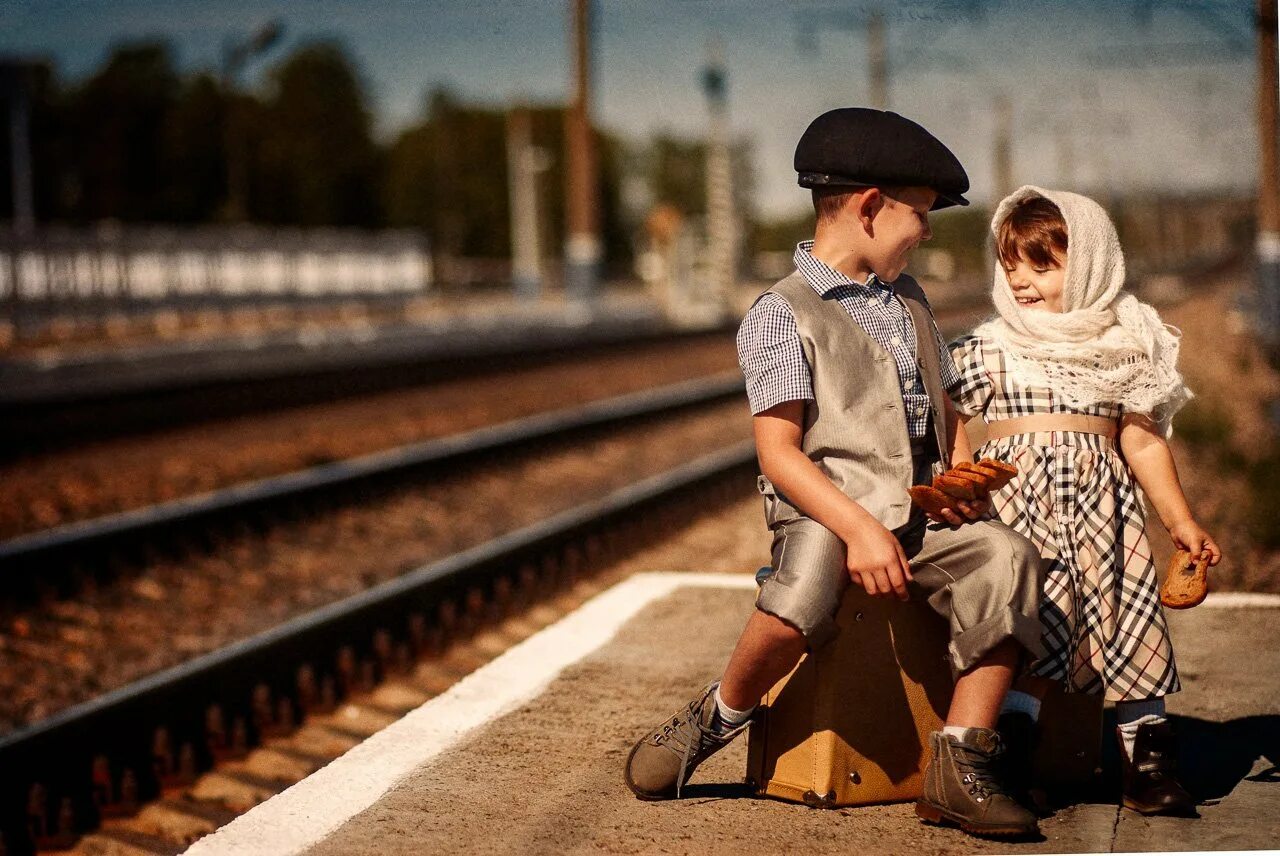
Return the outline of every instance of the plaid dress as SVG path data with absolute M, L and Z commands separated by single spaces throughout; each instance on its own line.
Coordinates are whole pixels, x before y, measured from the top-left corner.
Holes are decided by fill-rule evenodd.
M 1032 674 L 1061 682 L 1066 690 L 1104 696 L 1109 701 L 1131 701 L 1166 695 L 1181 689 L 1159 596 L 1159 585 L 1145 531 L 1143 495 L 1114 441 L 1100 435 L 1077 432 L 1028 432 L 988 442 L 976 454 L 1016 465 L 1020 474 L 992 497 L 992 510 L 1003 522 L 1032 540 L 1049 566 L 1040 613 L 1047 656 L 1032 666 Z M 950 346 L 960 379 L 948 389 L 958 411 L 966 416 L 982 415 L 987 422 L 1042 413 L 1075 413 L 1119 419 L 1121 406 L 1105 403 L 1077 410 L 1059 401 L 1052 390 L 1018 386 L 1006 373 L 1003 355 L 987 340 L 971 335 L 961 338 Z

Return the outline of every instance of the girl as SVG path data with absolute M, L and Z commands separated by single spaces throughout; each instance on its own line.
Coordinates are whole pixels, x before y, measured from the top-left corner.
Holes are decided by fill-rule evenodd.
M 1098 203 L 1076 194 L 1024 186 L 1000 202 L 991 224 L 999 250 L 992 296 L 998 315 L 952 346 L 960 380 L 949 391 L 963 417 L 982 415 L 988 424 L 988 441 L 977 453 L 1016 465 L 1020 475 L 991 497 L 994 513 L 1037 545 L 1048 569 L 1040 615 L 1047 656 L 1031 666 L 1031 684 L 1041 696 L 1050 683 L 1115 701 L 1124 771 L 1123 805 L 1143 813 L 1194 814 L 1194 801 L 1174 775 L 1175 745 L 1163 698 L 1180 687 L 1159 595 L 1159 584 L 1144 530 L 1143 491 L 1148 495 L 1175 544 L 1218 564 L 1222 552 L 1189 511 L 1167 442 L 1174 414 L 1191 397 L 1177 369 L 1178 332 L 1162 324 L 1155 310 L 1123 291 L 1125 264 L 1114 226 Z M 1036 695 L 1012 692 L 1001 723 L 1012 752 L 1026 756 L 1040 704 Z

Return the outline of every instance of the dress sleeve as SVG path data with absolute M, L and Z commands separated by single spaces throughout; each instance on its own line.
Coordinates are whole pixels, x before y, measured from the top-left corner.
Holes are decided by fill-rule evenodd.
M 955 370 L 954 382 L 948 384 L 947 391 L 959 413 L 967 417 L 977 416 L 984 412 L 992 396 L 994 389 L 991 378 L 986 369 L 982 354 L 982 340 L 969 334 L 950 344 L 951 360 Z
M 935 340 L 935 345 L 939 353 L 939 359 L 940 373 L 944 389 L 949 390 L 959 384 L 960 380 L 956 365 L 949 354 L 949 350 L 937 326 L 936 321 L 930 311 L 930 324 Z

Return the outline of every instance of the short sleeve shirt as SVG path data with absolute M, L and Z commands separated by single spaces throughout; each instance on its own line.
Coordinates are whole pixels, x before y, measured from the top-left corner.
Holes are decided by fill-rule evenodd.
M 882 283 L 873 273 L 864 284 L 855 282 L 812 256 L 812 240 L 798 244 L 794 258 L 797 268 L 820 296 L 835 292 L 836 299 L 854 321 L 894 358 L 907 415 L 909 437 L 920 438 L 927 432 L 931 410 L 928 395 L 918 372 L 915 329 L 910 312 L 890 284 Z M 764 295 L 747 314 L 737 334 L 739 362 L 746 379 L 747 392 L 752 413 L 757 414 L 787 400 L 813 400 L 812 377 L 804 355 L 792 309 L 781 296 L 771 293 Z M 958 383 L 954 365 L 941 335 L 932 319 L 933 346 L 939 350 L 943 386 L 949 389 Z

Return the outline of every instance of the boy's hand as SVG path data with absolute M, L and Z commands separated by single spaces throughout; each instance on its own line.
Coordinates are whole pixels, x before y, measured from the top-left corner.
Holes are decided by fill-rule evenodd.
M 874 596 L 886 596 L 892 594 L 902 601 L 910 600 L 907 583 L 913 579 L 907 558 L 901 545 L 891 532 L 877 521 L 871 520 L 860 523 L 851 533 L 843 537 L 847 547 L 847 569 L 852 581 L 862 585 L 868 594 Z
M 1193 557 L 1203 558 L 1208 556 L 1210 566 L 1216 566 L 1221 560 L 1221 551 L 1216 543 L 1203 528 L 1192 519 L 1187 519 L 1171 525 L 1168 529 L 1172 541 L 1178 548 L 1188 550 Z

